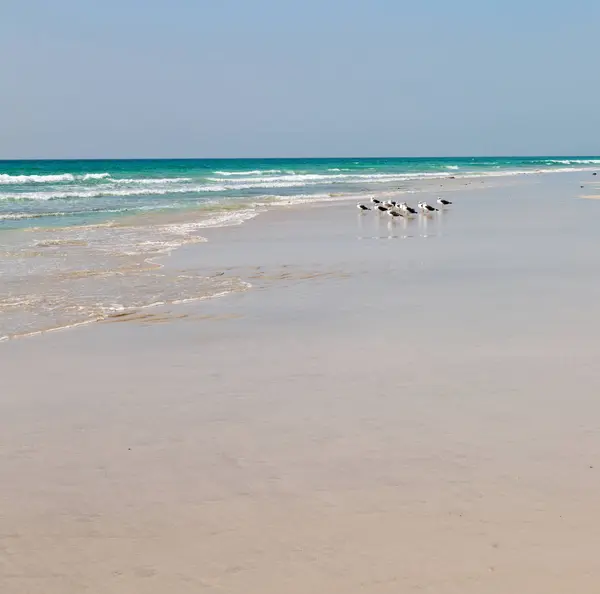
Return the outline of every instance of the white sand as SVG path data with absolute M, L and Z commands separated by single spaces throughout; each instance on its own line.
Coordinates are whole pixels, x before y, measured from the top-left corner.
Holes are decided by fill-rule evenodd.
M 571 200 L 580 188 L 575 175 L 529 181 L 521 186 L 457 195 L 455 208 L 438 219 L 390 227 L 340 205 L 267 214 L 241 227 L 208 232 L 209 242 L 177 252 L 172 264 L 251 280 L 255 289 L 231 297 L 152 312 L 150 319 L 98 325 L 0 345 L 0 478 L 0 593 L 5 594 L 149 594 L 214 592 L 272 594 L 429 592 L 440 594 L 597 592 L 600 574 L 596 551 L 600 535 L 596 496 L 600 487 L 600 375 L 598 368 L 600 316 L 595 315 L 600 291 L 596 202 Z

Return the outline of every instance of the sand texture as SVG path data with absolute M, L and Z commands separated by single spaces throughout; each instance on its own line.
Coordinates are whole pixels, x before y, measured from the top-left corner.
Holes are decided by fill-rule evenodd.
M 338 204 L 265 213 L 240 227 L 208 230 L 206 243 L 192 244 L 173 254 L 170 265 L 208 277 L 218 274 L 252 283 L 252 289 L 222 298 L 144 311 L 87 327 L 0 343 L 0 593 L 4 594 L 216 594 L 399 593 L 472 594 L 596 594 L 600 585 L 598 494 L 600 490 L 600 315 L 598 202 L 574 199 L 581 190 L 576 173 L 529 179 L 515 185 L 453 193 L 455 206 L 435 218 L 388 224 L 388 218 L 358 214 L 354 205 Z

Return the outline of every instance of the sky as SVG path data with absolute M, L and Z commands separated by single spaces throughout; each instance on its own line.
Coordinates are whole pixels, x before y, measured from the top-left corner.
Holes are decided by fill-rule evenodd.
M 1 0 L 0 5 L 0 158 L 269 157 L 514 155 L 600 155 L 600 35 L 600 1 L 508 0 L 363 0 Z

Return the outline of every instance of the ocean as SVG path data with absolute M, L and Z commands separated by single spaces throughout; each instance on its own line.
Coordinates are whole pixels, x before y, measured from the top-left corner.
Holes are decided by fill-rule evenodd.
M 162 258 L 182 245 L 204 241 L 202 228 L 240 224 L 266 209 L 295 204 L 356 198 L 364 200 L 373 195 L 391 196 L 412 193 L 425 184 L 434 189 L 450 180 L 462 186 L 496 178 L 551 172 L 599 169 L 600 157 L 515 157 L 507 158 L 429 158 L 305 159 L 0 161 L 0 340 L 100 320 L 159 304 L 169 304 L 245 290 L 249 287 L 240 277 L 210 273 L 210 261 L 193 270 L 176 270 L 164 265 Z
M 327 198 L 331 194 L 358 194 L 384 188 L 402 188 L 414 180 L 457 176 L 466 177 L 512 175 L 540 170 L 574 169 L 600 165 L 599 157 L 512 157 L 508 158 L 398 158 L 340 159 L 124 160 L 24 161 L 0 161 L 0 230 L 43 226 L 50 227 L 87 225 L 138 214 L 206 209 L 211 210 L 244 208 L 258 201 L 317 200 Z

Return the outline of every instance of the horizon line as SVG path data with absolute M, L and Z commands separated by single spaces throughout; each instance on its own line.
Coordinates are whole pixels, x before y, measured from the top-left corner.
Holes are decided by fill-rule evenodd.
M 405 159 L 423 160 L 428 159 L 513 159 L 520 158 L 524 159 L 547 158 L 596 158 L 600 159 L 600 155 L 567 154 L 504 155 L 462 155 L 430 156 L 424 155 L 418 156 L 333 156 L 311 157 L 307 156 L 285 157 L 166 157 L 42 157 L 12 158 L 0 158 L 0 162 L 57 161 L 243 161 L 254 160 L 258 161 L 273 160 L 346 160 Z

